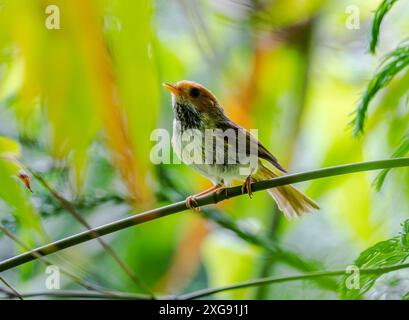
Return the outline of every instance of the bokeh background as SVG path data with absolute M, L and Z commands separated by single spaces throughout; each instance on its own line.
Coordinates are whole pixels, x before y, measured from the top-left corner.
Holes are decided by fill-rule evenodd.
M 144 210 L 179 201 L 210 186 L 210 182 L 186 166 L 177 164 L 153 165 L 150 160 L 152 130 L 159 128 L 172 129 L 172 113 L 169 94 L 160 84 L 186 79 L 202 83 L 216 94 L 230 117 L 244 127 L 258 129 L 260 139 L 291 173 L 345 163 L 389 158 L 408 128 L 407 91 L 409 71 L 399 75 L 371 104 L 365 135 L 353 139 L 350 123 L 361 94 L 385 53 L 395 48 L 409 32 L 408 1 L 399 1 L 382 24 L 380 45 L 375 56 L 368 54 L 369 29 L 377 1 L 271 0 L 221 0 L 61 1 L 0 0 L 0 217 L 2 225 L 30 248 L 85 230 L 38 179 L 31 176 L 33 194 L 13 175 L 23 168 L 34 170 L 57 192 L 68 200 L 91 226 L 97 226 Z M 321 210 L 294 221 L 286 221 L 266 193 L 256 193 L 253 199 L 238 197 L 197 213 L 187 211 L 115 233 L 102 238 L 144 284 L 143 289 L 125 273 L 97 241 L 88 242 L 47 257 L 51 262 L 77 276 L 78 280 L 62 274 L 61 289 L 81 289 L 79 282 L 86 281 L 107 289 L 144 293 L 146 287 L 157 294 L 177 294 L 207 287 L 214 287 L 270 275 L 287 275 L 316 270 L 341 269 L 351 264 L 362 250 L 397 233 L 401 222 L 408 218 L 409 177 L 407 169 L 396 169 L 390 174 L 378 193 L 372 185 L 376 173 L 360 173 L 298 184 L 300 188 L 321 204 Z M 215 298 L 240 299 L 332 299 L 340 297 L 335 279 L 324 281 L 301 281 L 219 293 Z M 45 291 L 46 266 L 39 260 L 1 273 L 18 292 Z M 407 271 L 401 271 L 366 294 L 368 298 L 398 298 L 408 290 L 408 285 L 395 279 L 408 277 Z M 0 261 L 26 250 L 0 231 Z M 51 3 L 60 9 L 60 29 L 50 30 L 45 27 L 46 9 Z M 348 27 L 351 7 L 359 12 L 359 29 Z M 281 247 L 279 255 L 268 249 L 266 243 Z

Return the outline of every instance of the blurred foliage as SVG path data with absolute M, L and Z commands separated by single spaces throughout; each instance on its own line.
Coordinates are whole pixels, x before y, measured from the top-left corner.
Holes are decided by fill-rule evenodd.
M 354 134 L 357 135 L 364 132 L 364 123 L 368 107 L 370 102 L 381 89 L 388 85 L 391 80 L 400 72 L 406 68 L 409 64 L 409 45 L 404 44 L 393 51 L 386 56 L 379 70 L 368 85 L 364 93 L 361 101 L 356 111 L 356 118 L 354 121 L 355 125 Z
M 43 231 L 39 217 L 36 214 L 30 201 L 29 192 L 21 182 L 17 178 L 23 168 L 18 162 L 17 157 L 21 156 L 21 149 L 19 144 L 8 138 L 0 136 L 0 180 L 3 186 L 0 190 L 0 198 L 5 201 L 11 211 L 10 213 L 25 227 L 41 235 Z M 32 233 L 28 231 L 24 238 L 31 243 L 33 243 Z
M 393 97 L 394 103 L 389 102 L 389 107 L 394 106 L 399 107 L 399 98 L 405 98 L 407 103 L 407 83 L 409 59 L 409 50 L 408 43 L 405 42 L 397 48 L 386 55 L 381 64 L 378 71 L 369 83 L 363 94 L 360 102 L 355 112 L 356 114 L 353 122 L 354 126 L 354 134 L 358 135 L 363 133 L 365 120 L 370 102 L 372 101 L 380 90 L 388 85 L 401 71 L 406 69 L 406 74 L 402 76 L 401 81 L 403 88 L 399 91 L 391 89 Z M 398 0 L 383 0 L 378 7 L 374 15 L 371 30 L 370 53 L 375 54 L 379 38 L 381 24 L 385 16 L 392 7 Z M 409 146 L 407 142 L 407 133 L 391 157 L 401 157 L 406 155 L 409 150 Z M 377 177 L 374 182 L 378 191 L 381 189 L 387 175 L 390 170 L 383 170 Z
M 409 151 L 409 134 L 407 134 L 402 140 L 395 152 L 392 155 L 393 158 L 396 158 L 405 156 Z M 379 192 L 384 182 L 387 175 L 390 171 L 390 170 L 385 169 L 378 175 L 374 181 L 375 186 Z
M 380 242 L 362 252 L 353 264 L 362 269 L 390 266 L 405 262 L 409 255 L 409 220 L 406 220 L 402 225 L 402 230 L 399 236 Z M 341 296 L 345 299 L 356 299 L 360 297 L 369 290 L 371 289 L 381 274 L 361 274 L 359 277 L 359 289 L 355 289 L 347 288 L 347 278 L 352 276 L 345 276 L 341 283 Z
M 406 1 L 354 1 L 360 10 L 360 28 L 351 30 L 346 25 L 348 1 L 302 0 L 219 0 L 150 0 L 132 1 L 2 0 L 0 4 L 0 217 L 2 224 L 26 244 L 32 247 L 85 230 L 40 183 L 32 178 L 32 195 L 16 177 L 23 168 L 31 168 L 73 204 L 90 225 L 99 225 L 144 210 L 182 199 L 207 187 L 210 183 L 187 166 L 175 164 L 155 166 L 150 162 L 151 133 L 154 128 L 171 129 L 173 117 L 168 93 L 162 90 L 161 83 L 188 79 L 203 83 L 216 94 L 230 117 L 245 127 L 259 129 L 259 138 L 290 172 L 344 163 L 385 158 L 399 146 L 396 157 L 407 153 L 405 137 L 408 131 L 407 92 L 409 80 L 407 44 L 396 49 L 396 39 L 406 38 L 409 22 L 403 12 L 409 8 Z M 268 195 L 258 192 L 252 201 L 244 196 L 224 202 L 198 215 L 188 212 L 170 216 L 104 238 L 139 278 L 157 294 L 177 294 L 200 288 L 223 285 L 258 277 L 343 267 L 364 249 L 396 233 L 396 225 L 407 219 L 409 192 L 409 171 L 404 168 L 393 170 L 381 193 L 371 191 L 372 173 L 346 176 L 304 183 L 298 186 L 319 202 L 322 210 L 299 221 L 288 222 L 282 219 Z M 48 257 L 55 263 L 81 278 L 111 289 L 140 291 L 96 242 L 91 242 Z M 278 284 L 258 290 L 248 289 L 220 294 L 221 298 L 303 299 L 308 298 L 331 299 L 339 295 L 331 278 L 306 283 Z M 18 290 L 43 291 L 46 275 L 39 261 L 4 273 Z M 365 139 L 353 139 L 345 128 L 361 89 L 365 92 L 358 115 L 366 129 Z M 377 54 L 387 56 L 375 76 L 364 89 L 378 63 L 367 51 L 366 39 L 372 25 L 372 39 L 378 39 L 381 22 L 383 39 L 377 44 Z M 21 249 L 4 235 L 0 237 L 0 260 L 13 256 Z M 59 8 L 61 29 L 46 29 L 47 8 L 51 3 Z M 64 277 L 62 288 L 78 288 L 76 282 Z M 396 8 L 385 14 L 393 3 Z M 377 178 L 379 187 L 385 178 Z

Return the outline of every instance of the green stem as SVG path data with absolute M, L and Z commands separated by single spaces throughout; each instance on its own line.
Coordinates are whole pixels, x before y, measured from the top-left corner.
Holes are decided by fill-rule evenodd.
M 283 277 L 267 277 L 248 281 L 226 286 L 210 289 L 199 290 L 186 294 L 175 297 L 176 296 L 167 296 L 159 297 L 159 299 L 175 299 L 184 300 L 195 299 L 211 295 L 220 292 L 245 288 L 276 283 L 310 280 L 315 278 L 341 276 L 347 274 L 345 268 L 344 270 L 322 271 L 299 275 Z M 109 292 L 109 295 L 103 293 L 92 291 L 59 290 L 57 291 L 50 291 L 40 292 L 21 294 L 22 297 L 26 298 L 30 297 L 47 296 L 70 298 L 124 299 L 148 299 L 149 296 L 123 292 Z M 360 274 L 383 274 L 406 268 L 409 268 L 409 263 L 378 268 L 362 269 L 359 270 Z
M 61 273 L 69 277 L 81 286 L 88 290 L 91 290 L 99 292 L 103 294 L 107 294 L 107 290 L 103 289 L 104 288 L 99 288 L 93 284 L 89 283 L 88 281 L 84 280 L 72 273 L 62 268 L 60 268 Z M 1 231 L 8 237 L 24 249 L 30 252 L 30 248 L 2 225 L 0 223 L 0 231 Z M 36 257 L 39 261 L 43 263 L 47 266 L 53 265 L 49 260 L 45 258 L 41 255 L 39 253 L 33 252 L 32 255 Z
M 59 202 L 62 207 L 66 210 L 81 224 L 90 231 L 92 231 L 92 228 L 86 220 L 82 216 L 80 212 L 76 209 L 72 203 L 61 195 L 49 185 L 47 181 L 42 178 L 37 172 L 33 171 L 30 167 L 26 166 L 29 171 L 46 190 Z M 103 248 L 112 258 L 117 264 L 129 277 L 139 288 L 146 292 L 154 299 L 154 294 L 135 273 L 119 256 L 112 247 L 101 238 L 100 238 L 98 234 L 94 232 L 93 236 L 100 244 Z
M 273 239 L 262 233 L 255 233 L 242 226 L 236 221 L 213 206 L 201 209 L 201 213 L 206 219 L 215 223 L 221 227 L 232 231 L 237 236 L 247 242 L 255 245 L 265 250 L 266 260 L 272 257 L 285 264 L 303 273 L 318 271 L 323 269 L 322 264 L 315 260 L 306 258 L 299 253 L 283 247 L 278 243 L 276 238 Z M 166 170 L 163 170 L 163 165 L 158 168 L 158 176 L 161 182 L 161 186 L 159 196 L 169 202 L 174 202 L 178 199 L 185 198 L 190 194 L 185 190 L 179 190 L 177 186 L 173 183 L 175 181 L 169 175 Z M 338 287 L 338 283 L 333 279 L 328 278 L 324 279 L 316 279 L 317 284 L 324 289 L 333 291 Z M 277 220 L 283 216 L 275 205 L 271 207 L 276 210 L 270 214 L 278 221 L 283 221 L 282 219 Z M 267 272 L 259 277 L 268 277 L 271 273 Z M 273 225 L 267 230 L 276 230 Z M 177 195 L 174 194 L 177 189 Z
M 95 291 L 73 290 L 57 290 L 53 291 L 49 290 L 47 291 L 43 291 L 28 293 L 20 294 L 24 298 L 47 297 L 66 298 L 70 298 L 93 299 L 102 299 L 117 300 L 115 299 L 124 300 L 148 300 L 151 298 L 147 295 L 143 295 L 125 292 L 115 291 L 110 291 L 109 294 Z
M 175 203 L 128 217 L 85 231 L 37 248 L 0 262 L 0 272 L 10 269 L 36 259 L 38 255 L 45 256 L 76 245 L 90 240 L 95 238 L 95 235 L 102 236 L 136 225 L 140 224 L 183 211 L 188 210 L 185 201 Z M 346 174 L 356 172 L 409 166 L 409 157 L 358 163 L 330 167 L 301 173 L 293 174 L 254 183 L 251 186 L 252 191 L 255 192 L 284 185 L 305 181 Z M 224 200 L 242 195 L 242 186 L 236 186 L 216 192 L 197 198 L 197 206 L 203 206 L 217 203 Z
M 210 289 L 206 289 L 195 291 L 194 292 L 179 296 L 178 299 L 185 300 L 195 299 L 225 291 L 251 287 L 275 283 L 295 281 L 303 280 L 307 280 L 320 277 L 339 276 L 346 274 L 346 270 L 336 270 L 332 271 L 323 271 L 300 275 L 284 277 L 269 277 L 258 279 L 248 281 L 226 286 Z M 403 264 L 386 267 L 369 269 L 363 269 L 359 270 L 360 274 L 382 274 L 398 270 L 400 269 L 409 268 L 409 263 L 405 263 L 407 264 Z
M 0 291 L 2 291 L 8 295 L 10 297 L 16 297 L 21 300 L 23 300 L 22 296 L 17 292 L 17 290 L 12 287 L 4 278 L 0 276 L 0 282 L 2 282 L 10 291 L 11 292 L 7 292 L 7 291 L 0 288 Z

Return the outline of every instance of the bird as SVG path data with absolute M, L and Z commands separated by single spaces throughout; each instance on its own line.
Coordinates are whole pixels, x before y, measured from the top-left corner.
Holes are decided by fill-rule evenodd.
M 213 93 L 204 86 L 194 81 L 182 80 L 175 84 L 163 83 L 164 88 L 170 91 L 172 99 L 173 121 L 172 146 L 177 156 L 186 164 L 205 176 L 213 183 L 212 187 L 199 193 L 186 198 L 186 206 L 199 211 L 196 201 L 197 197 L 229 187 L 235 181 L 240 181 L 242 185 L 242 191 L 252 197 L 251 183 L 274 178 L 285 175 L 286 171 L 278 161 L 258 140 L 250 131 L 245 129 L 234 122 L 226 115 L 221 105 Z M 267 190 L 287 219 L 299 217 L 320 207 L 317 203 L 292 185 L 285 185 L 272 188 Z M 255 166 L 244 164 L 239 160 L 246 157 L 256 156 Z M 237 147 L 239 140 L 242 136 L 246 147 L 251 146 L 249 150 Z M 208 132 L 212 133 L 211 143 L 207 144 L 204 138 Z M 242 168 L 250 167 L 244 175 Z M 213 143 L 218 138 L 221 143 Z M 225 135 L 228 131 L 231 135 Z

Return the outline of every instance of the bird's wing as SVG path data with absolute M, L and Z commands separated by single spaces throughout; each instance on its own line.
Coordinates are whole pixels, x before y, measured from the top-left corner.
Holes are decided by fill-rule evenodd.
M 281 165 L 275 157 L 260 143 L 256 137 L 255 137 L 247 130 L 234 123 L 232 120 L 226 119 L 226 120 L 218 123 L 217 127 L 223 130 L 232 129 L 236 131 L 236 134 L 238 137 L 239 131 L 245 132 L 246 136 L 246 152 L 249 156 L 252 152 L 253 148 L 250 148 L 251 144 L 257 145 L 256 156 L 257 156 L 269 162 L 279 170 L 284 173 L 286 173 L 286 171 Z
M 263 159 L 269 162 L 282 172 L 286 174 L 286 171 L 281 165 L 276 158 L 249 132 L 246 129 L 246 134 L 249 140 L 254 142 L 257 143 L 258 147 L 258 156 Z

